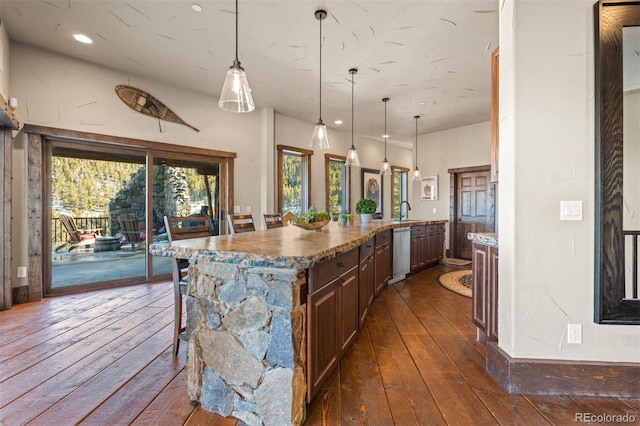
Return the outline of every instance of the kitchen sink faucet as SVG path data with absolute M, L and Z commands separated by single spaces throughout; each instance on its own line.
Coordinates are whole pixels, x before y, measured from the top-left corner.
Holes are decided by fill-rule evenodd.
M 399 220 L 403 220 L 401 219 L 406 218 L 408 219 L 408 211 L 412 210 L 411 209 L 411 207 L 408 201 L 405 200 L 401 202 L 399 208 Z M 405 204 L 406 202 L 406 206 L 405 215 L 402 214 L 402 205 Z

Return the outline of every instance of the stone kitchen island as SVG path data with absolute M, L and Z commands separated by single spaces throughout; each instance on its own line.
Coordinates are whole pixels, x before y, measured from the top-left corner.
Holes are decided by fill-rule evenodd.
M 173 242 L 169 245 L 151 244 L 151 254 L 190 259 L 188 287 L 186 300 L 188 345 L 186 369 L 188 398 L 200 403 L 203 409 L 225 416 L 232 416 L 249 425 L 272 425 L 301 424 L 305 418 L 306 403 L 337 365 L 340 357 L 353 339 L 366 315 L 363 309 L 363 284 L 374 278 L 373 263 L 378 252 L 390 254 L 392 228 L 445 223 L 446 221 L 382 221 L 343 227 L 333 221 L 320 231 L 308 231 L 292 226 L 262 231 Z M 377 292 L 372 282 L 364 306 L 368 307 Z M 384 279 L 390 278 L 390 259 L 378 265 L 386 267 Z M 333 341 L 333 335 L 345 334 L 346 338 Z M 328 344 L 311 344 L 322 340 L 330 339 Z M 336 311 L 339 304 L 344 315 Z

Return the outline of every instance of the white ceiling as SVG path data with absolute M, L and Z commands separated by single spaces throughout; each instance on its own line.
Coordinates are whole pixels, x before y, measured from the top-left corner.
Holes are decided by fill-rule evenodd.
M 387 106 L 387 127 L 392 139 L 412 141 L 415 134 L 414 114 L 422 114 L 418 129 L 420 134 L 489 120 L 490 101 L 490 56 L 498 41 L 498 0 L 388 1 L 243 1 L 239 1 L 239 58 L 247 73 L 257 107 L 272 106 L 277 112 L 311 122 L 317 121 L 319 113 L 319 22 L 314 15 L 315 9 L 326 9 L 329 15 L 322 23 L 324 41 L 322 55 L 322 117 L 327 126 L 351 131 L 351 92 L 349 68 L 356 67 L 360 70 L 355 77 L 355 133 L 378 138 L 384 132 L 383 96 L 392 98 Z M 193 0 L 189 1 L 150 0 L 108 1 L 82 0 L 1 0 L 0 14 L 11 39 L 179 87 L 218 96 L 227 70 L 234 58 L 234 1 Z M 85 33 L 95 41 L 91 46 L 73 41 L 72 33 Z M 203 11 L 197 14 L 191 7 L 193 3 L 201 4 Z M 337 118 L 345 121 L 340 127 L 333 123 Z M 162 101 L 162 93 L 150 93 Z

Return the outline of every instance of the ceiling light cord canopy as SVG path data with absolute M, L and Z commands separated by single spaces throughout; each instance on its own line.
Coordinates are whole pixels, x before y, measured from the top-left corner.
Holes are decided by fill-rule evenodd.
M 317 149 L 321 150 L 330 148 L 330 144 L 328 139 L 326 126 L 323 122 L 322 117 L 322 21 L 327 17 L 327 12 L 323 10 L 316 10 L 314 14 L 316 18 L 320 23 L 320 31 L 319 56 L 320 60 L 319 62 L 320 66 L 319 93 L 319 119 L 315 126 L 311 140 L 309 145 L 311 149 Z
M 385 106 L 384 123 L 384 133 L 383 137 L 384 141 L 385 156 L 380 169 L 380 174 L 383 176 L 391 174 L 391 168 L 388 160 L 387 159 L 387 140 L 389 136 L 387 132 L 387 107 L 386 105 L 390 98 L 383 98 L 382 100 Z
M 238 58 L 238 0 L 236 0 L 235 23 L 235 58 L 232 65 L 227 72 L 219 102 L 219 107 L 224 110 L 237 113 L 250 112 L 255 109 L 255 105 L 246 74 Z
M 421 173 L 417 165 L 418 157 L 418 120 L 421 116 L 417 115 L 415 117 L 414 115 L 415 123 L 415 129 L 416 127 L 415 136 L 415 168 L 412 175 L 412 181 L 416 181 L 420 182 L 421 180 Z
M 349 149 L 346 157 L 345 166 L 350 167 L 360 167 L 360 162 L 358 154 L 356 149 L 354 145 L 354 75 L 358 72 L 357 68 L 353 68 L 348 71 L 351 75 L 352 101 L 351 105 L 352 109 L 351 137 L 352 141 L 351 148 Z

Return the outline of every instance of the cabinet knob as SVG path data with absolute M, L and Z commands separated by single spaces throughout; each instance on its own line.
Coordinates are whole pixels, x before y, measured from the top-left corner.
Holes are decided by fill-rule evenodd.
M 343 286 L 345 282 L 344 278 L 341 278 L 337 280 L 336 285 L 339 286 Z
M 337 266 L 340 268 L 343 268 L 344 267 L 344 263 L 342 262 L 337 262 Z

